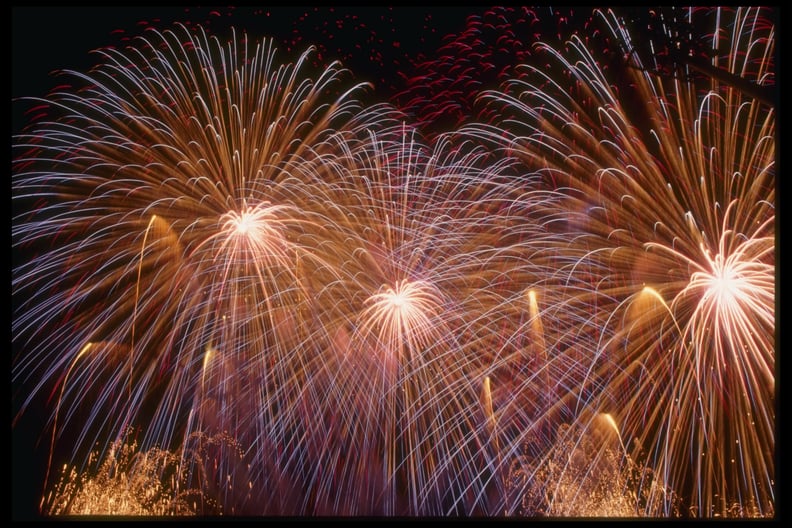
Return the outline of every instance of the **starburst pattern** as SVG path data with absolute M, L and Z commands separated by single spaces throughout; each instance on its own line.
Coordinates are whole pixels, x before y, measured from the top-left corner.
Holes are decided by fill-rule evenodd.
M 16 342 L 39 343 L 14 364 L 14 380 L 35 378 L 37 387 L 20 406 L 23 411 L 35 392 L 59 386 L 56 406 L 69 411 L 55 415 L 53 442 L 68 429 L 78 437 L 73 457 L 85 456 L 96 441 L 105 446 L 129 426 L 147 423 L 141 448 L 178 447 L 192 431 L 225 430 L 244 443 L 266 435 L 260 430 L 290 394 L 281 387 L 297 385 L 304 372 L 298 350 L 320 340 L 321 329 L 311 316 L 314 292 L 321 290 L 339 265 L 333 248 L 344 247 L 334 228 L 338 188 L 333 178 L 341 159 L 334 141 L 350 148 L 368 137 L 367 128 L 389 122 L 381 106 L 362 110 L 354 95 L 365 87 L 351 84 L 337 64 L 312 73 L 303 62 L 310 49 L 295 63 L 277 64 L 271 40 L 249 45 L 246 38 L 232 39 L 227 46 L 201 32 L 182 28 L 149 34 L 126 52 L 110 49 L 101 52 L 105 62 L 89 75 L 74 74 L 85 88 L 57 92 L 45 101 L 52 119 L 36 122 L 32 131 L 16 138 L 13 191 L 22 212 L 14 218 L 13 246 L 30 258 L 14 269 L 13 290 L 17 304 L 13 328 Z
M 36 118 L 13 142 L 13 343 L 14 423 L 43 397 L 52 411 L 43 437 L 49 446 L 46 487 L 56 467 L 66 467 L 62 481 L 43 496 L 41 513 L 297 515 L 773 516 L 775 503 L 775 111 L 764 96 L 774 84 L 774 30 L 764 9 L 690 9 L 685 27 L 713 24 L 708 49 L 644 66 L 621 19 L 601 11 L 563 46 L 550 39 L 528 50 L 512 29 L 538 20 L 534 11 L 494 8 L 468 20 L 469 31 L 441 46 L 439 63 L 461 75 L 434 80 L 431 93 L 409 90 L 398 95 L 419 121 L 387 104 L 365 104 L 366 86 L 313 50 L 281 58 L 273 40 L 208 36 L 200 26 L 147 31 L 121 49 L 102 49 L 100 65 L 86 74 L 77 72 L 48 98 L 33 101 Z M 495 62 L 489 72 L 505 85 L 479 98 L 478 123 L 455 129 L 470 117 L 474 93 L 455 103 L 447 86 L 479 91 L 487 81 L 475 75 L 476 49 Z M 352 14 L 338 14 L 336 22 L 354 21 L 352 31 L 374 37 Z M 494 47 L 479 38 L 500 31 Z M 677 34 L 665 44 L 683 45 Z
M 492 128 L 480 126 L 474 134 L 509 139 L 507 149 L 544 174 L 553 188 L 566 195 L 571 220 L 563 225 L 573 236 L 559 263 L 576 282 L 593 271 L 588 288 L 564 302 L 570 315 L 588 305 L 590 331 L 578 333 L 579 345 L 589 347 L 590 361 L 575 398 L 578 403 L 613 413 L 632 443 L 663 484 L 689 498 L 688 510 L 695 516 L 729 515 L 733 504 L 747 505 L 742 514 L 774 514 L 775 335 L 775 110 L 719 77 L 708 77 L 703 85 L 690 79 L 658 76 L 646 71 L 631 52 L 630 36 L 613 13 L 602 13 L 613 42 L 629 62 L 618 68 L 603 69 L 602 64 L 618 65 L 618 61 L 598 60 L 581 37 L 571 39 L 566 50 L 548 48 L 548 68 L 530 67 L 502 93 L 490 97 L 508 119 Z M 761 86 L 773 85 L 774 31 L 761 9 L 718 10 L 712 37 L 713 66 Z M 671 503 L 649 514 L 669 515 Z M 558 81 L 556 69 L 567 72 L 565 81 Z

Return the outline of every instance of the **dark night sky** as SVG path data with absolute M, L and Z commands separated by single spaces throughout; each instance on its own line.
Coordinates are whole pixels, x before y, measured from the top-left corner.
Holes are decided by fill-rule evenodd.
M 494 73 L 526 59 L 539 34 L 543 38 L 563 34 L 580 27 L 589 19 L 592 8 L 552 7 L 489 7 L 481 6 L 447 7 L 409 5 L 405 7 L 156 7 L 15 7 L 12 11 L 12 97 L 41 97 L 62 81 L 51 73 L 59 68 L 87 72 L 100 58 L 89 51 L 106 46 L 123 47 L 150 27 L 161 30 L 173 27 L 175 22 L 202 26 L 222 39 L 230 37 L 230 27 L 256 40 L 272 36 L 285 63 L 312 44 L 318 48 L 317 57 L 325 63 L 337 58 L 360 80 L 374 84 L 371 102 L 391 99 L 404 109 L 407 103 L 422 105 L 420 109 L 408 108 L 408 113 L 429 115 L 434 110 L 436 115 L 453 114 L 446 129 L 467 115 L 473 92 L 465 81 L 473 81 L 477 89 L 499 87 Z M 14 109 L 15 130 L 25 120 L 20 115 L 26 103 L 15 103 Z M 485 74 L 481 66 L 484 59 L 498 67 Z M 395 101 L 394 94 L 401 94 L 401 100 Z M 412 96 L 420 92 L 421 102 Z M 464 68 L 452 69 L 458 62 Z
M 141 34 L 146 27 L 167 28 L 178 22 L 202 25 L 212 31 L 222 33 L 232 26 L 257 38 L 270 36 L 283 43 L 279 50 L 292 42 L 299 51 L 311 44 L 324 46 L 330 55 L 337 55 L 337 49 L 341 47 L 345 65 L 362 77 L 396 78 L 397 68 L 406 62 L 405 58 L 432 52 L 439 44 L 443 35 L 462 30 L 468 14 L 480 12 L 483 8 L 385 7 L 332 8 L 324 7 L 278 7 L 264 8 L 242 7 L 144 7 L 15 7 L 12 12 L 12 96 L 41 95 L 41 88 L 53 85 L 49 73 L 59 68 L 82 70 L 96 63 L 89 51 L 102 46 L 122 44 L 122 37 Z M 378 49 L 386 58 L 385 68 L 372 63 L 367 56 L 372 47 Z M 372 34 L 377 40 L 371 45 L 365 41 Z

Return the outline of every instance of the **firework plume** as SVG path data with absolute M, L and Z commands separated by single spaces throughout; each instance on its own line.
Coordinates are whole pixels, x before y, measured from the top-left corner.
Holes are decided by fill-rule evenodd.
M 35 385 L 17 407 L 21 413 L 39 390 L 53 393 L 53 444 L 69 429 L 76 439 L 73 457 L 86 457 L 96 441 L 106 447 L 129 426 L 143 428 L 142 448 L 180 446 L 192 431 L 223 430 L 249 445 L 285 434 L 274 420 L 309 374 L 304 359 L 324 336 L 313 313 L 337 270 L 343 232 L 332 227 L 344 216 L 337 206 L 338 143 L 352 149 L 358 139 L 368 141 L 368 128 L 387 123 L 386 110 L 376 107 L 363 111 L 356 98 L 364 86 L 351 84 L 337 63 L 313 72 L 304 64 L 310 50 L 293 62 L 278 63 L 272 41 L 249 42 L 243 37 L 224 43 L 203 33 L 182 28 L 147 34 L 126 51 L 102 50 L 103 64 L 87 75 L 73 73 L 73 83 L 42 101 L 46 114 L 15 141 L 13 192 L 18 211 L 12 228 L 13 246 L 22 256 L 12 281 L 15 304 L 13 334 L 25 353 L 14 360 L 14 383 Z
M 583 37 L 572 38 L 563 49 L 544 46 L 547 63 L 527 67 L 503 92 L 488 95 L 488 104 L 505 117 L 494 125 L 475 127 L 475 135 L 503 140 L 506 149 L 543 174 L 549 187 L 566 196 L 563 206 L 568 218 L 555 226 L 570 235 L 570 243 L 559 251 L 558 269 L 569 276 L 569 284 L 588 286 L 562 300 L 555 313 L 558 328 L 576 328 L 576 346 L 587 355 L 574 397 L 567 399 L 566 407 L 612 413 L 632 453 L 654 470 L 655 480 L 689 498 L 688 511 L 693 516 L 773 515 L 775 499 L 775 169 L 775 109 L 740 87 L 745 80 L 757 87 L 774 87 L 774 29 L 761 9 L 690 11 L 689 17 L 709 17 L 714 21 L 709 50 L 711 68 L 718 68 L 723 75 L 657 75 L 641 64 L 622 22 L 611 12 L 601 14 L 611 42 L 611 54 L 594 54 Z M 670 499 L 646 503 L 657 510 L 635 512 L 670 516 L 673 507 Z M 564 337 L 544 336 L 549 347 Z
M 387 103 L 366 103 L 370 87 L 324 56 L 328 46 L 282 56 L 274 40 L 211 36 L 200 26 L 155 30 L 98 52 L 101 64 L 88 72 L 63 71 L 65 81 L 46 98 L 30 100 L 30 125 L 12 139 L 13 410 L 15 427 L 40 404 L 51 412 L 39 435 L 48 452 L 41 514 L 314 515 L 773 516 L 775 507 L 775 155 L 775 109 L 766 95 L 775 85 L 774 29 L 767 9 L 691 9 L 680 19 L 655 12 L 651 63 L 631 39 L 622 18 L 600 11 L 568 43 L 555 45 L 570 18 L 553 9 L 558 35 L 530 48 L 516 34 L 539 23 L 536 10 L 493 8 L 468 19 L 468 30 L 440 45 L 437 61 L 423 56 L 396 97 L 408 114 Z M 335 18 L 371 43 L 374 33 L 349 13 Z M 680 28 L 710 26 L 706 42 L 681 35 Z M 475 101 L 474 93 L 492 82 L 504 83 Z M 479 124 L 462 125 L 475 105 Z

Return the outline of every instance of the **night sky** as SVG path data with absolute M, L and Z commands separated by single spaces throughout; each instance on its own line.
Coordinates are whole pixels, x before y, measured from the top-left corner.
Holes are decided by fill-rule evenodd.
M 148 28 L 168 29 L 178 22 L 189 26 L 200 25 L 221 38 L 230 39 L 230 27 L 256 40 L 271 36 L 278 45 L 279 57 L 286 62 L 312 45 L 318 49 L 313 58 L 326 64 L 337 59 L 361 81 L 373 83 L 374 88 L 366 102 L 391 101 L 424 123 L 442 121 L 441 128 L 447 130 L 466 119 L 475 94 L 483 89 L 499 88 L 514 64 L 530 60 L 533 44 L 539 40 L 558 41 L 585 26 L 591 17 L 591 8 L 551 7 L 370 7 L 275 7 L 271 8 L 239 7 L 15 7 L 12 12 L 12 97 L 41 97 L 61 81 L 53 72 L 62 68 L 86 73 L 100 58 L 90 51 L 107 46 L 122 48 Z M 21 113 L 26 106 L 20 103 L 13 106 L 15 130 L 26 121 Z
M 244 31 L 256 39 L 267 36 L 275 38 L 280 52 L 301 51 L 309 45 L 316 45 L 325 59 L 339 59 L 360 78 L 377 84 L 377 92 L 393 89 L 385 83 L 398 84 L 412 59 L 428 56 L 441 44 L 442 37 L 462 31 L 469 14 L 478 15 L 484 8 L 361 7 L 351 8 L 308 7 L 301 8 L 279 7 L 268 8 L 238 7 L 147 7 L 14 7 L 12 14 L 12 97 L 37 95 L 55 84 L 50 72 L 63 68 L 84 71 L 96 63 L 97 58 L 89 51 L 104 46 L 122 46 L 133 36 L 143 33 L 146 28 L 167 29 L 177 22 L 201 26 L 220 35 L 229 34 L 229 28 Z M 372 50 L 382 59 L 371 60 Z

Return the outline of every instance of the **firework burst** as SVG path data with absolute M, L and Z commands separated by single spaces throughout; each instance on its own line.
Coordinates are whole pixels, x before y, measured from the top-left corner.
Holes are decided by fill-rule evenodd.
M 344 209 L 348 212 L 347 262 L 342 265 L 344 276 L 333 286 L 336 318 L 323 323 L 335 336 L 321 362 L 325 373 L 312 376 L 305 391 L 314 395 L 304 400 L 317 427 L 315 445 L 303 459 L 319 456 L 321 510 L 355 514 L 463 514 L 499 512 L 503 499 L 499 461 L 480 396 L 486 380 L 496 366 L 509 362 L 498 331 L 510 324 L 503 313 L 515 289 L 536 280 L 547 271 L 529 264 L 527 239 L 543 236 L 541 226 L 524 221 L 530 193 L 513 184 L 510 162 L 494 162 L 489 153 L 447 137 L 430 147 L 423 143 L 417 133 L 407 128 L 390 131 L 382 129 L 372 136 L 371 147 L 352 151 Z
M 774 87 L 774 31 L 761 10 L 690 10 L 689 19 L 713 21 L 709 51 L 644 67 L 621 23 L 612 13 L 602 13 L 603 30 L 559 46 L 516 47 L 514 28 L 533 27 L 534 12 L 494 8 L 439 50 L 450 79 L 426 77 L 430 93 L 410 90 L 396 96 L 413 109 L 431 142 L 392 106 L 360 102 L 366 87 L 312 50 L 280 60 L 272 40 L 208 37 L 201 27 L 146 32 L 122 50 L 101 49 L 102 64 L 34 103 L 32 125 L 13 139 L 13 422 L 46 397 L 52 416 L 42 435 L 49 447 L 46 487 L 56 466 L 72 472 L 42 499 L 41 512 L 112 511 L 119 499 L 129 513 L 417 515 L 462 514 L 624 515 L 767 516 L 774 514 L 775 383 L 775 111 L 755 88 Z M 437 135 L 437 131 L 464 122 L 472 96 L 454 103 L 454 90 L 484 87 L 474 70 L 481 50 L 493 79 L 514 76 L 501 91 L 485 95 L 481 124 Z M 479 38 L 489 31 L 503 33 L 493 49 Z M 603 42 L 611 52 L 598 58 L 589 51 Z
M 647 72 L 634 53 L 628 32 L 613 13 L 601 14 L 616 55 L 595 57 L 583 37 L 572 38 L 563 50 L 546 46 L 547 65 L 528 67 L 503 91 L 487 99 L 505 118 L 493 126 L 474 126 L 474 135 L 507 140 L 506 149 L 546 176 L 546 183 L 567 197 L 562 206 L 570 213 L 561 226 L 571 236 L 557 267 L 569 275 L 569 284 L 589 284 L 559 304 L 557 327 L 568 329 L 586 323 L 576 334 L 577 346 L 587 354 L 573 406 L 612 413 L 629 445 L 662 483 L 688 499 L 688 511 L 693 516 L 773 515 L 775 500 L 775 315 L 775 110 L 740 87 L 745 80 L 759 87 L 774 86 L 774 29 L 761 9 L 691 11 L 689 17 L 713 16 L 716 24 L 711 35 L 711 66 L 721 70 L 718 76 L 662 76 Z M 671 500 L 650 500 L 642 514 L 672 515 Z M 550 347 L 561 338 L 545 335 Z M 588 315 L 574 319 L 586 306 Z
M 74 74 L 83 87 L 65 89 L 42 101 L 51 117 L 16 138 L 13 190 L 19 209 L 12 232 L 15 248 L 22 256 L 14 271 L 14 337 L 22 352 L 15 358 L 13 376 L 20 390 L 19 415 L 39 392 L 52 393 L 51 450 L 76 438 L 64 456 L 79 473 L 91 459 L 110 460 L 109 451 L 133 427 L 141 451 L 190 452 L 190 439 L 203 435 L 227 434 L 243 449 L 241 457 L 216 457 L 212 475 L 221 511 L 228 514 L 388 513 L 395 514 L 484 513 L 499 511 L 503 498 L 492 405 L 482 411 L 482 387 L 490 397 L 490 374 L 502 399 L 512 382 L 495 371 L 515 356 L 497 332 L 510 324 L 502 310 L 545 272 L 531 265 L 525 240 L 541 239 L 543 229 L 525 220 L 531 201 L 527 178 L 515 186 L 510 161 L 494 161 L 488 153 L 448 137 L 429 147 L 386 106 L 363 107 L 354 96 L 362 87 L 343 88 L 343 72 L 335 64 L 309 72 L 307 54 L 279 67 L 270 40 L 250 47 L 245 37 L 222 43 L 198 30 L 151 31 L 125 51 L 103 50 L 104 63 L 88 75 Z M 206 468 L 186 461 L 179 466 L 189 484 L 205 490 Z M 44 504 L 41 511 L 57 511 L 56 504 Z
M 248 445 L 282 434 L 270 425 L 291 392 L 283 389 L 300 383 L 305 373 L 300 354 L 311 354 L 322 333 L 311 314 L 338 266 L 339 231 L 332 228 L 338 218 L 338 143 L 351 149 L 358 139 L 368 141 L 368 128 L 388 122 L 384 107 L 361 108 L 355 96 L 365 87 L 350 84 L 337 63 L 313 72 L 305 65 L 310 49 L 295 62 L 278 65 L 271 40 L 250 45 L 245 37 L 226 43 L 180 26 L 173 31 L 151 32 L 126 51 L 102 50 L 103 63 L 89 75 L 73 74 L 75 84 L 42 101 L 48 115 L 15 139 L 13 194 L 18 211 L 12 227 L 13 247 L 21 255 L 12 280 L 15 303 L 13 338 L 24 352 L 14 360 L 13 378 L 20 387 L 31 381 L 35 387 L 17 403 L 20 414 L 40 390 L 59 395 L 53 420 L 53 444 L 69 430 L 77 439 L 72 458 L 86 457 L 97 441 L 105 450 L 129 425 L 144 428 L 141 447 L 178 447 L 194 430 L 226 431 Z

